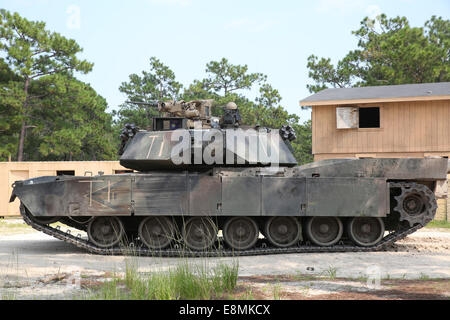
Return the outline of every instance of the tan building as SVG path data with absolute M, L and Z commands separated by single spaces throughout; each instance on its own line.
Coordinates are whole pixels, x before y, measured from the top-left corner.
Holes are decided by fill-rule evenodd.
M 334 158 L 390 158 L 435 156 L 450 157 L 450 82 L 442 83 L 400 85 L 352 88 L 345 88 L 327 89 L 306 98 L 299 102 L 301 106 L 312 106 L 312 150 L 315 161 Z M 438 212 L 436 218 L 440 220 L 450 219 L 450 202 L 440 198 Z
M 3 181 L 0 185 L 0 216 L 9 216 L 20 215 L 19 210 L 19 201 L 17 198 L 13 203 L 9 203 L 9 199 L 12 191 L 12 183 L 17 180 L 22 180 L 40 176 L 73 175 L 81 176 L 86 175 L 96 175 L 100 170 L 105 174 L 115 174 L 127 172 L 133 172 L 121 166 L 118 161 L 55 161 L 53 162 L 0 162 L 0 181 Z

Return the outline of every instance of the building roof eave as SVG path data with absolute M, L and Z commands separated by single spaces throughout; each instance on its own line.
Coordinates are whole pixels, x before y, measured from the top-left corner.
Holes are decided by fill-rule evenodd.
M 423 101 L 446 100 L 450 100 L 450 95 L 443 95 L 439 96 L 424 96 L 410 97 L 378 98 L 356 99 L 329 100 L 315 101 L 311 101 L 301 100 L 299 103 L 300 106 L 307 107 L 317 106 L 332 105 L 360 104 L 378 103 L 395 102 L 400 102 Z

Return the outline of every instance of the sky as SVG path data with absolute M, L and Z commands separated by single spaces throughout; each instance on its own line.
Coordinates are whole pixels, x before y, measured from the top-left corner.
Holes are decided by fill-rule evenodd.
M 357 38 L 350 32 L 359 29 L 361 19 L 367 16 L 372 17 L 384 12 L 389 17 L 406 16 L 412 26 L 421 26 L 435 14 L 449 20 L 450 12 L 450 0 L 317 0 L 313 1 L 293 0 L 245 0 L 126 0 L 0 0 L 0 7 L 19 14 L 30 20 L 46 22 L 47 29 L 58 32 L 65 36 L 76 40 L 84 50 L 79 57 L 94 63 L 93 71 L 86 75 L 77 75 L 80 80 L 90 83 L 97 92 L 108 100 L 108 112 L 116 108 L 127 99 L 118 89 L 121 83 L 128 80 L 130 74 L 148 70 L 150 57 L 155 56 L 174 71 L 178 81 L 187 86 L 195 79 L 203 79 L 206 75 L 205 69 L 208 62 L 226 57 L 232 64 L 248 65 L 249 72 L 259 72 L 267 75 L 267 82 L 281 93 L 283 108 L 300 116 L 301 122 L 310 119 L 310 111 L 300 110 L 299 101 L 310 95 L 305 85 L 313 82 L 308 78 L 307 59 L 310 55 L 329 58 L 335 63 L 344 57 L 347 52 L 357 48 Z M 246 95 L 253 99 L 257 93 L 256 89 Z

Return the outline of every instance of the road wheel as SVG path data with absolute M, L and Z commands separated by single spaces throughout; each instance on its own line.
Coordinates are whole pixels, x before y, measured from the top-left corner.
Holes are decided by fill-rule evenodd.
M 312 217 L 308 219 L 305 228 L 306 234 L 310 241 L 317 245 L 322 246 L 331 246 L 335 244 L 340 240 L 343 233 L 343 227 L 342 223 L 340 219 L 336 217 Z
M 88 225 L 87 231 L 89 240 L 98 246 L 103 248 L 107 248 L 112 247 L 117 244 L 121 241 L 124 234 L 124 229 L 122 221 L 117 217 L 95 217 Z
M 236 250 L 246 250 L 253 247 L 256 243 L 258 239 L 259 233 L 259 229 L 257 224 L 252 218 L 246 217 L 232 217 L 227 220 L 223 228 L 223 233 L 224 241 L 232 248 Z
M 148 248 L 155 249 L 163 249 L 169 246 L 174 238 L 174 232 L 175 228 L 172 220 L 166 217 L 147 217 L 140 223 L 138 233 L 141 240 Z
M 382 219 L 377 217 L 354 217 L 348 221 L 347 228 L 347 232 L 350 239 L 357 245 L 365 247 L 372 246 L 376 244 L 383 238 L 385 229 L 384 223 Z
M 267 238 L 272 244 L 278 247 L 289 247 L 295 244 L 300 240 L 301 236 L 301 227 L 299 221 L 294 217 L 289 217 L 279 216 L 277 217 L 271 217 L 266 221 L 264 231 Z
M 215 242 L 217 238 L 217 228 L 215 224 L 210 217 L 192 217 L 187 220 L 183 227 L 182 232 L 183 239 L 187 247 L 194 250 L 205 250 L 211 247 Z

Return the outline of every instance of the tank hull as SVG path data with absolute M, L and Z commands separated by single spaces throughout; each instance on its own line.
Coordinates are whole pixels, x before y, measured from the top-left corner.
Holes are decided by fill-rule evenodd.
M 188 245 L 190 250 L 206 252 L 217 240 L 218 231 L 222 230 L 224 242 L 234 250 L 250 253 L 254 252 L 259 232 L 263 234 L 268 244 L 277 250 L 287 247 L 305 247 L 309 240 L 318 247 L 336 248 L 336 243 L 348 241 L 359 246 L 377 248 L 383 243 L 396 240 L 394 236 L 384 236 L 384 230 L 391 230 L 399 236 L 416 230 L 433 219 L 437 207 L 434 192 L 437 183 L 445 181 L 447 172 L 447 159 L 345 159 L 320 161 L 309 165 L 294 167 L 263 167 L 233 168 L 219 167 L 200 172 L 184 171 L 180 172 L 158 171 L 87 177 L 41 177 L 15 182 L 11 202 L 17 197 L 21 200 L 21 212 L 26 222 L 39 230 L 97 253 L 106 253 L 105 248 L 115 248 L 120 239 L 127 235 L 145 247 L 144 254 L 152 254 L 154 247 L 161 251 L 170 244 L 158 247 L 154 239 L 175 238 Z M 54 219 L 59 219 L 71 226 L 88 232 L 88 240 L 72 239 L 49 226 Z M 97 235 L 105 231 L 105 238 L 114 238 L 114 234 L 107 234 L 110 227 L 121 230 L 120 237 L 109 243 Z M 342 246 L 338 251 L 345 251 L 356 246 Z
M 60 180 L 18 187 L 15 193 L 26 207 L 36 216 L 158 216 L 162 215 L 173 216 L 302 216 L 386 216 L 389 210 L 388 203 L 388 185 L 385 178 L 323 178 L 252 176 L 204 176 L 193 174 L 153 173 L 151 174 L 130 174 L 118 176 L 107 176 L 88 178 L 81 177 L 68 180 Z M 325 193 L 327 201 L 323 201 Z
M 216 168 L 208 172 L 154 172 L 96 176 L 92 177 L 42 177 L 16 182 L 13 193 L 36 216 L 148 216 L 152 215 L 185 216 L 303 216 L 364 216 L 385 217 L 390 212 L 389 193 L 389 181 L 419 181 L 433 187 L 433 182 L 446 180 L 447 166 L 446 159 L 349 159 L 345 160 L 320 161 L 309 165 L 292 168 Z

